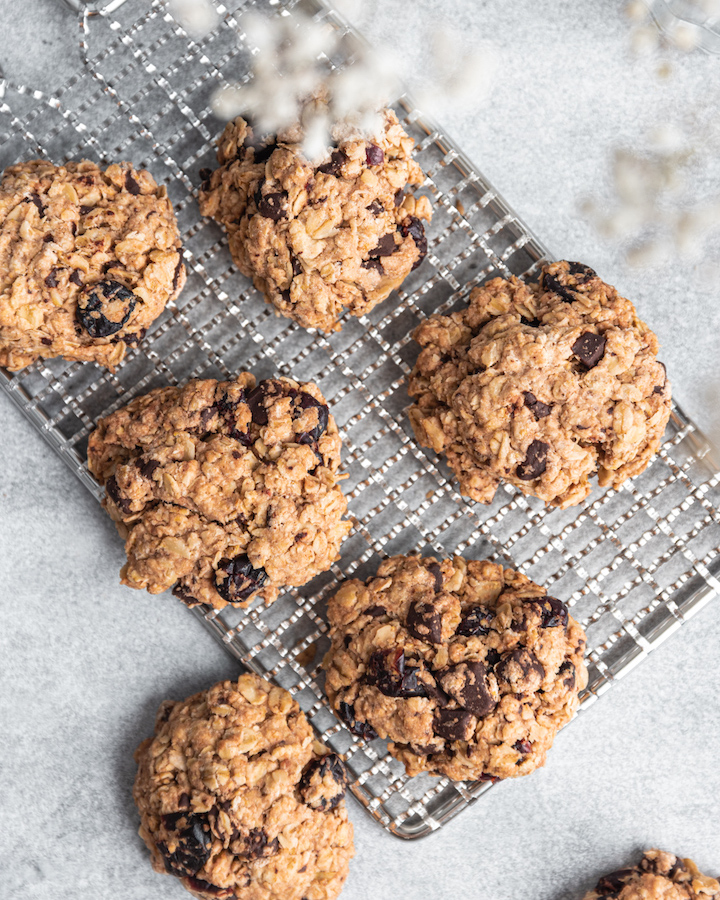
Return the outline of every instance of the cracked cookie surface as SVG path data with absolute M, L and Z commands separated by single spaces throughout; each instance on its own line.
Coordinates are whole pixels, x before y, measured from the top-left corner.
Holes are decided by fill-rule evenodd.
M 720 900 L 720 882 L 701 874 L 692 860 L 680 858 L 671 853 L 654 849 L 645 852 L 639 865 L 622 869 L 604 876 L 598 881 L 596 888 L 585 895 L 584 900 L 653 900 Z
M 495 279 L 471 292 L 469 308 L 446 316 L 434 315 L 416 329 L 413 338 L 423 347 L 409 381 L 409 393 L 416 400 L 408 415 L 419 443 L 443 454 L 458 479 L 462 493 L 483 504 L 491 502 L 501 479 L 553 506 L 566 507 L 581 502 L 591 491 L 590 476 L 597 473 L 600 486 L 616 486 L 645 469 L 659 447 L 671 410 L 670 386 L 663 364 L 656 359 L 658 344 L 655 334 L 638 318 L 634 306 L 585 265 L 563 261 L 543 266 L 539 284 L 527 284 L 517 279 Z
M 122 584 L 159 593 L 169 588 L 189 606 L 204 603 L 219 609 L 229 604 L 243 608 L 259 596 L 271 604 L 284 586 L 301 586 L 337 560 L 339 547 L 352 526 L 342 518 L 348 506 L 339 484 L 341 442 L 335 422 L 319 389 L 313 384 L 282 378 L 256 382 L 251 374 L 242 372 L 235 381 L 195 380 L 182 387 L 157 388 L 100 421 L 89 440 L 87 465 L 106 490 L 105 505 L 126 541 L 127 564 L 122 571 Z
M 175 875 L 194 896 L 208 900 L 333 900 L 342 889 L 354 851 L 352 827 L 345 808 L 346 772 L 341 759 L 313 739 L 312 729 L 298 705 L 287 692 L 252 674 L 243 674 L 236 682 L 224 681 L 181 702 L 166 701 L 160 707 L 153 736 L 142 743 L 134 755 L 138 766 L 133 795 L 141 817 L 140 834 L 151 853 L 153 869 Z
M 425 177 L 411 157 L 413 143 L 391 110 L 384 110 L 382 132 L 371 141 L 352 133 L 344 140 L 337 131 L 337 148 L 320 164 L 310 163 L 302 153 L 302 132 L 298 126 L 274 138 L 258 139 L 244 118 L 229 123 L 219 141 L 218 158 L 220 167 L 207 175 L 199 195 L 201 214 L 212 217 L 227 230 L 232 259 L 278 311 L 303 326 L 328 331 L 337 330 L 344 309 L 356 317 L 368 312 L 389 295 L 424 258 L 427 248 L 422 220 L 430 217 L 429 201 L 403 193 L 408 184 L 421 184 Z
M 572 718 L 588 676 L 583 658 L 585 635 L 563 604 L 521 574 L 488 561 L 443 560 L 410 556 L 389 558 L 380 565 L 377 575 L 365 584 L 358 580 L 347 581 L 329 601 L 328 614 L 332 644 L 323 663 L 327 673 L 326 692 L 333 707 L 352 732 L 368 741 L 378 737 L 390 739 L 389 752 L 403 763 L 411 776 L 424 771 L 460 780 L 518 777 L 542 766 L 557 731 Z
M 136 345 L 170 300 L 178 295 L 186 279 L 176 218 L 164 187 L 158 187 L 150 174 L 125 163 L 102 170 L 89 161 L 69 162 L 60 167 L 41 159 L 6 168 L 0 186 L 0 365 L 17 371 L 39 358 L 62 357 L 69 360 L 94 361 L 111 369 L 122 361 L 128 345 Z

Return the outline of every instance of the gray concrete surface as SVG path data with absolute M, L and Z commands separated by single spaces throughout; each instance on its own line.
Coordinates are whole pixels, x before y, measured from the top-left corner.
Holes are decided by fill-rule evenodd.
M 165 696 L 178 698 L 235 672 L 235 665 L 176 601 L 129 591 L 116 584 L 123 550 L 110 521 L 8 401 L 0 399 L 2 462 L 0 469 L 0 897 L 15 900 L 180 898 L 184 894 L 175 880 L 151 872 L 130 795 L 134 771 L 131 751 L 151 730 L 156 706 Z M 683 116 L 710 121 L 718 107 L 720 61 L 706 56 L 670 54 L 671 77 L 658 79 L 655 62 L 634 62 L 628 54 L 628 31 L 619 2 L 570 3 L 565 0 L 445 0 L 386 0 L 360 19 L 372 41 L 391 41 L 411 82 L 423 72 L 426 40 L 439 21 L 449 22 L 469 48 L 487 41 L 497 45 L 501 67 L 488 103 L 442 116 L 449 131 L 557 255 L 586 261 L 631 298 L 659 335 L 678 399 L 707 431 L 720 438 L 719 292 L 700 287 L 694 267 L 669 259 L 650 273 L 629 269 L 615 244 L 599 239 L 577 210 L 580 198 L 590 193 L 608 197 L 608 147 L 620 139 L 636 147 L 651 126 Z M 546 768 L 521 781 L 502 784 L 440 833 L 416 844 L 390 838 L 351 803 L 358 850 L 343 897 L 347 900 L 440 900 L 457 897 L 490 900 L 577 900 L 602 872 L 620 867 L 653 844 L 692 857 L 711 875 L 720 871 L 717 669 L 720 617 L 716 600 L 559 736 Z M 57 0 L 0 0 L 1 66 L 12 79 L 51 90 L 79 66 L 77 19 Z M 719 190 L 717 154 L 699 177 L 709 193 Z

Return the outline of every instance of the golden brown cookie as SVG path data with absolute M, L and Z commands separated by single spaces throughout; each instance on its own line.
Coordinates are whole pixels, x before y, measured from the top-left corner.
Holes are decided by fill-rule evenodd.
M 616 486 L 644 470 L 659 447 L 671 410 L 670 386 L 663 364 L 657 360 L 658 338 L 637 316 L 634 306 L 583 264 L 564 261 L 543 266 L 539 284 L 528 284 L 513 277 L 507 281 L 497 278 L 472 291 L 468 308 L 447 316 L 434 315 L 416 329 L 413 337 L 423 347 L 410 379 L 409 392 L 416 402 L 408 414 L 419 443 L 444 455 L 459 481 L 461 493 L 483 503 L 490 503 L 500 481 L 506 481 L 553 506 L 566 507 L 581 502 L 592 489 L 588 478 L 597 473 L 600 486 Z
M 518 777 L 542 766 L 557 731 L 571 719 L 588 676 L 583 658 L 586 640 L 582 628 L 568 615 L 567 607 L 522 574 L 487 561 L 447 560 L 399 556 L 382 562 L 375 577 L 364 584 L 356 579 L 345 583 L 329 601 L 328 614 L 332 644 L 324 661 L 327 695 L 334 709 L 352 732 L 365 739 L 388 738 L 390 753 L 403 762 L 410 776 L 425 771 L 459 780 Z
M 413 144 L 390 109 L 382 111 L 382 131 L 370 141 L 355 132 L 343 138 L 338 132 L 337 148 L 316 164 L 308 161 L 302 153 L 302 132 L 298 126 L 276 137 L 260 140 L 242 117 L 229 123 L 219 141 L 218 158 L 221 167 L 206 176 L 199 196 L 202 215 L 212 216 L 227 230 L 231 254 L 236 263 L 277 310 L 307 328 L 335 331 L 344 310 L 355 316 L 362 315 L 386 298 L 424 258 L 427 244 L 421 219 L 430 217 L 429 201 L 403 193 L 408 184 L 421 184 L 425 177 L 411 157 Z
M 123 360 L 127 346 L 137 344 L 170 300 L 176 298 L 186 279 L 176 218 L 164 187 L 158 187 L 148 171 L 133 169 L 130 164 L 111 165 L 104 171 L 87 161 L 56 166 L 45 160 L 35 160 L 6 168 L 0 186 L 0 365 L 16 371 L 39 359 L 60 356 L 68 360 L 95 361 L 111 369 Z
M 138 767 L 133 793 L 141 818 L 140 834 L 151 852 L 153 869 L 175 875 L 194 896 L 208 900 L 330 900 L 339 896 L 354 852 L 353 833 L 344 802 L 347 777 L 342 760 L 313 739 L 312 730 L 300 708 L 287 692 L 254 675 L 244 674 L 236 682 L 226 681 L 181 702 L 166 701 L 159 710 L 154 736 L 142 742 L 135 755 Z
M 701 874 L 692 860 L 679 858 L 673 854 L 657 850 L 645 851 L 642 859 L 638 865 L 616 871 L 602 877 L 594 889 L 585 895 L 584 900 L 663 900 L 720 900 L 720 882 Z
M 284 586 L 300 586 L 327 569 L 339 557 L 339 547 L 352 525 L 343 519 L 348 504 L 338 484 L 341 443 L 335 422 L 318 387 L 284 378 L 265 380 L 256 385 L 253 375 L 242 372 L 235 381 L 195 380 L 182 387 L 158 388 L 100 421 L 88 442 L 88 466 L 107 491 L 105 505 L 126 541 L 127 563 L 122 572 L 122 584 L 156 593 L 169 589 L 191 607 L 202 602 L 219 609 L 229 604 L 243 608 L 259 596 L 270 604 Z

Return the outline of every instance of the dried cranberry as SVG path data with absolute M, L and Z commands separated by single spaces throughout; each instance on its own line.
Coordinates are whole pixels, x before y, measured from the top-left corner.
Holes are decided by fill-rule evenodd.
M 414 666 L 406 666 L 404 652 L 401 648 L 392 648 L 387 650 L 380 650 L 373 653 L 370 658 L 366 678 L 368 683 L 376 686 L 384 695 L 397 698 L 426 697 L 427 693 L 423 683 L 419 681 L 418 676 L 421 668 Z
M 161 820 L 165 829 L 173 835 L 174 850 L 170 853 L 167 843 L 158 842 L 157 846 L 164 859 L 166 868 L 170 873 L 179 877 L 192 876 L 204 866 L 211 854 L 211 839 L 207 817 L 203 815 L 178 812 L 161 816 Z
M 400 230 L 403 238 L 410 236 L 415 243 L 418 251 L 418 258 L 412 268 L 413 270 L 418 267 L 426 256 L 428 247 L 427 240 L 422 222 L 417 218 L 412 216 L 400 225 Z
M 520 753 L 525 755 L 529 754 L 532 750 L 532 744 L 527 740 L 519 740 L 514 743 L 513 747 Z
M 476 606 L 466 613 L 458 626 L 456 633 L 462 636 L 472 636 L 487 635 L 490 630 L 490 621 L 493 617 L 492 613 L 484 607 L 480 606 Z
M 108 337 L 120 331 L 129 320 L 139 299 L 135 294 L 119 282 L 108 280 L 87 287 L 78 300 L 76 315 L 79 323 L 92 338 Z
M 384 151 L 376 145 L 372 144 L 368 144 L 366 148 L 366 162 L 368 166 L 376 166 L 381 165 L 384 161 Z
M 367 741 L 377 740 L 378 734 L 370 724 L 362 721 L 355 718 L 353 707 L 346 702 L 342 701 L 338 704 L 337 711 L 339 716 L 346 725 L 351 733 Z
M 240 554 L 232 559 L 224 558 L 218 562 L 216 572 L 216 588 L 219 594 L 229 603 L 235 603 L 244 601 L 264 585 L 268 577 L 266 571 L 262 568 L 254 568 L 246 554 Z
M 344 764 L 338 755 L 334 753 L 330 753 L 309 763 L 303 772 L 298 788 L 302 801 L 312 809 L 323 811 L 334 809 L 344 799 L 348 781 L 348 777 Z

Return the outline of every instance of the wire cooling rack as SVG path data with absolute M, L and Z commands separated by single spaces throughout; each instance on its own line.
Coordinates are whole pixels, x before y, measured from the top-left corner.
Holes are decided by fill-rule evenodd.
M 87 437 L 99 418 L 154 387 L 198 377 L 229 378 L 245 368 L 262 378 L 278 373 L 316 382 L 329 400 L 343 438 L 346 491 L 355 526 L 336 565 L 302 589 L 289 591 L 269 608 L 195 612 L 216 637 L 243 665 L 291 690 L 326 743 L 346 755 L 353 793 L 376 820 L 398 837 L 416 838 L 434 831 L 492 786 L 486 782 L 458 784 L 425 775 L 409 779 L 381 741 L 360 742 L 335 718 L 324 698 L 320 663 L 327 647 L 325 602 L 342 578 L 371 576 L 383 556 L 414 551 L 440 556 L 491 557 L 516 567 L 566 601 L 588 633 L 590 681 L 582 703 L 586 707 L 700 608 L 720 586 L 720 476 L 705 439 L 677 406 L 660 453 L 647 471 L 615 492 L 595 490 L 583 507 L 555 511 L 505 485 L 487 508 L 461 497 L 443 462 L 416 444 L 407 417 L 406 379 L 417 353 L 409 333 L 428 314 L 462 305 L 471 289 L 492 275 L 533 275 L 547 254 L 544 248 L 447 136 L 403 100 L 395 107 L 414 140 L 434 209 L 427 259 L 392 297 L 361 319 L 347 318 L 341 332 L 328 336 L 308 332 L 272 311 L 233 266 L 220 228 L 199 216 L 195 196 L 201 168 L 214 165 L 214 140 L 223 126 L 208 111 L 216 87 L 243 78 L 252 52 L 237 18 L 243 2 L 216 3 L 223 24 L 201 41 L 190 40 L 158 0 L 109 0 L 102 16 L 80 12 L 85 68 L 52 95 L 0 81 L 0 164 L 41 156 L 55 160 L 88 157 L 102 163 L 127 159 L 150 170 L 168 189 L 182 232 L 189 278 L 183 292 L 113 375 L 95 366 L 48 359 L 0 377 L 2 388 L 99 500 L 102 492 L 85 467 Z M 278 16 L 293 8 L 327 19 L 345 33 L 344 60 L 352 53 L 353 35 L 315 0 L 253 3 Z

